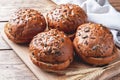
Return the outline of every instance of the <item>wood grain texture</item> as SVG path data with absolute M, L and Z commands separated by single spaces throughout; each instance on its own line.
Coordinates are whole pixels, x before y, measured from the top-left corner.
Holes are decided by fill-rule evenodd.
M 46 12 L 46 11 L 52 9 L 50 8 L 56 5 L 54 4 L 49 0 L 11 0 L 13 1 L 9 0 L 4 0 L 0 2 L 0 21 L 8 21 L 10 16 L 16 9 L 23 8 L 32 8 L 39 11 L 43 13 Z M 49 5 L 50 4 L 52 5 Z
M 5 51 L 0 51 L 0 80 L 37 80 L 37 79 L 33 74 L 26 66 L 19 58 L 15 53 L 14 51 L 10 50 L 3 50 Z
M 1 32 L 1 31 L 0 32 L 0 50 L 4 50 L 8 49 L 8 50 L 12 49 L 4 40 L 2 37 Z M 2 30 L 5 24 L 6 23 L 0 23 L 0 30 L 1 30 Z
M 0 80 L 37 80 L 37 79 L 33 74 L 25 65 L 15 53 L 14 50 L 13 52 L 11 48 L 2 38 L 0 33 Z M 45 11 L 45 6 L 47 6 L 49 8 L 54 6 L 55 5 L 49 6 L 46 1 L 48 0 L 1 0 L 0 3 L 0 29 L 1 31 L 5 23 L 3 23 L 4 21 L 8 21 L 9 17 L 13 11 L 14 12 L 17 9 L 22 7 L 26 7 L 33 8 L 40 11 L 44 13 Z M 116 8 L 116 10 L 120 11 L 120 0 L 109 0 L 112 5 Z M 110 79 L 111 80 L 120 80 L 120 74 Z M 51 3 L 50 0 L 49 3 Z M 1 23 L 2 22 L 2 25 Z
M 120 13 L 120 0 L 109 0 L 109 1 L 115 9 L 119 11 Z

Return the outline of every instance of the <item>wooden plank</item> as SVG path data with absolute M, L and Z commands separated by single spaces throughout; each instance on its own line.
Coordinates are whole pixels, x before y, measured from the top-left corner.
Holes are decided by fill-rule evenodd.
M 44 4 L 44 6 L 50 6 L 47 4 L 51 4 L 52 3 L 51 0 L 28 0 L 30 1 L 26 0 L 15 0 L 9 1 L 11 0 L 5 0 L 1 1 L 1 2 L 0 6 L 18 6 L 22 7 L 27 6 L 27 7 L 31 7 L 31 4 L 33 6 L 39 6 L 40 4 Z M 37 5 L 35 5 L 35 4 L 36 4 Z M 23 6 L 23 5 L 24 5 L 24 6 Z
M 120 13 L 120 0 L 109 0 L 109 1 L 115 9 L 119 11 Z
M 120 5 L 120 4 L 113 3 L 111 4 L 115 7 L 119 7 Z
M 120 1 L 120 0 L 108 0 L 112 3 L 119 3 Z
M 10 15 L 18 9 L 21 8 L 25 8 L 23 7 L 11 7 L 7 6 L 9 7 L 1 7 L 0 12 L 0 21 L 8 21 L 10 17 Z M 46 6 L 41 6 L 40 4 L 40 7 L 28 7 L 26 8 L 31 8 L 36 10 L 42 13 L 45 13 L 51 9 L 51 7 L 53 8 L 53 6 L 48 6 L 44 7 Z M 45 7 L 49 7 L 47 8 Z
M 38 80 L 26 67 L 24 64 L 19 64 L 21 65 L 0 65 L 0 79 L 3 80 Z
M 6 23 L 7 22 L 0 22 L 0 34 L 2 29 L 3 31 L 4 26 Z
M 9 20 L 9 17 L 16 9 L 21 8 L 32 8 L 39 11 L 43 13 L 47 11 L 48 10 L 49 10 L 56 5 L 49 0 L 28 0 L 30 1 L 26 0 L 16 0 L 8 1 L 10 0 L 5 0 L 1 2 L 0 5 L 0 21 L 5 21 Z M 49 5 L 50 4 L 52 5 Z
M 0 24 L 0 50 L 11 49 L 12 49 L 4 40 L 1 35 L 1 29 L 2 31 L 5 24 L 5 22 L 1 23 Z
M 0 51 L 0 80 L 36 80 L 38 79 L 34 76 L 33 72 L 32 74 L 31 72 L 26 66 L 19 58 L 14 52 L 15 51 L 9 50 L 3 50 L 5 51 Z
M 0 50 L 5 50 L 5 49 L 9 50 L 12 49 L 4 40 L 1 35 L 1 32 L 0 35 Z
M 17 64 L 23 64 L 23 63 L 15 53 L 13 50 L 0 50 L 0 65 L 10 65 L 14 64 L 12 65 Z M 22 54 L 22 53 L 21 52 L 21 54 Z

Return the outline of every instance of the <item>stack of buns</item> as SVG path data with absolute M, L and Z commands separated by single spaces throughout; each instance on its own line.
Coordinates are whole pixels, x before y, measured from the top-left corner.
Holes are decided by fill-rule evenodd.
M 98 66 L 99 65 L 103 65 L 108 64 L 117 58 L 117 50 L 114 43 L 112 34 L 111 33 L 109 29 L 100 24 L 92 23 L 88 23 L 87 19 L 87 15 L 84 10 L 77 5 L 73 4 L 62 4 L 60 5 L 59 5 L 55 8 L 47 13 L 46 18 L 39 12 L 33 9 L 20 9 L 13 14 L 10 19 L 8 23 L 5 25 L 4 30 L 6 34 L 9 39 L 16 43 L 21 44 L 29 43 L 30 55 L 30 57 L 33 63 L 44 70 L 48 71 L 57 70 L 62 70 L 67 68 L 71 63 L 75 57 L 74 55 L 76 55 L 86 63 Z M 47 27 L 46 23 L 47 24 L 49 25 Z

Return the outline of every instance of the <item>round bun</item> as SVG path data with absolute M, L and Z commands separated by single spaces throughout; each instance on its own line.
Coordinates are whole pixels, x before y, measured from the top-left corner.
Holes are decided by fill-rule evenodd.
M 30 56 L 34 64 L 45 70 L 49 71 L 54 70 L 60 70 L 64 69 L 69 66 L 73 59 L 73 46 L 71 40 L 61 31 L 54 29 L 50 29 L 52 30 L 40 33 L 34 37 L 30 44 L 30 48 L 29 46 L 31 52 Z
M 113 37 L 110 31 L 105 27 L 99 24 L 91 23 L 87 23 L 85 24 L 84 24 L 78 27 L 75 37 L 74 41 L 73 42 L 76 52 L 84 61 L 90 64 L 97 65 L 104 65 L 109 63 L 114 60 L 117 56 L 115 45 L 113 39 Z
M 29 43 L 33 37 L 39 33 L 40 32 L 44 31 L 46 28 L 46 23 L 45 19 L 43 15 L 37 11 L 32 9 L 20 9 L 14 13 L 11 17 L 9 21 L 5 26 L 4 30 L 9 39 L 15 42 L 16 43 Z
M 71 4 L 62 4 L 58 6 L 54 9 L 48 13 L 46 17 L 48 22 L 48 28 L 51 29 L 55 28 L 56 29 L 63 31 L 67 34 L 71 34 L 70 35 L 75 33 L 78 26 L 86 22 L 87 20 L 87 16 L 83 9 L 78 6 L 79 5 Z

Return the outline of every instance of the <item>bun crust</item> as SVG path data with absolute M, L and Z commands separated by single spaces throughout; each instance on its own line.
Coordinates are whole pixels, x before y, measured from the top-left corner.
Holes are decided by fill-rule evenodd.
M 20 9 L 14 13 L 11 17 L 9 21 L 5 26 L 5 32 L 8 37 L 8 38 L 17 43 L 29 43 L 33 37 L 34 36 L 40 32 L 44 31 L 46 27 L 46 23 L 45 19 L 43 15 L 37 11 L 32 9 Z
M 47 63 L 42 61 L 38 61 L 33 55 L 30 55 L 30 57 L 33 63 L 37 66 L 41 68 L 46 71 L 53 72 L 56 70 L 62 70 L 66 68 L 70 65 L 71 61 L 73 58 L 71 56 L 71 59 L 69 59 L 61 63 L 54 63 L 56 64 L 51 63 Z
M 32 52 L 31 54 L 35 57 L 31 57 L 33 61 L 33 63 L 34 63 L 38 66 L 45 69 L 46 68 L 48 70 L 52 69 L 57 70 L 65 69 L 70 64 L 73 59 L 73 46 L 71 40 L 62 32 L 55 29 L 51 29 L 50 31 L 40 33 L 34 37 L 30 44 L 30 51 Z M 51 65 L 51 67 L 48 67 L 48 65 Z M 47 67 L 42 67 L 45 66 Z M 37 61 L 37 65 L 36 63 Z M 43 63 L 45 64 L 42 64 Z
M 87 22 L 87 16 L 83 9 L 78 6 L 79 5 L 71 4 L 62 4 L 58 6 L 54 9 L 48 13 L 46 19 L 47 17 L 48 25 L 49 29 L 53 29 L 53 28 L 63 31 L 67 34 L 70 35 L 68 34 L 73 34 L 75 33 L 78 26 L 86 22 Z
M 74 46 L 77 54 L 86 62 L 90 64 L 98 65 L 102 65 L 107 64 L 112 61 L 117 57 L 116 55 L 118 54 L 114 53 L 113 55 L 114 48 L 115 50 L 115 45 L 113 39 L 113 37 L 110 31 L 105 27 L 99 24 L 91 23 L 88 23 L 84 24 L 78 27 L 75 38 L 73 44 L 74 42 Z

